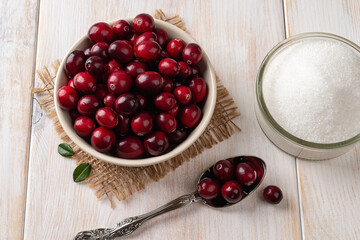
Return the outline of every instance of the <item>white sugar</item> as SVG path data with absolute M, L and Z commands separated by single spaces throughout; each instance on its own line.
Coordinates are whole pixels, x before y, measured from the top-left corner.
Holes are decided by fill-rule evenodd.
M 265 69 L 263 77 L 263 89 L 264 99 L 271 115 L 284 129 L 295 136 L 304 140 L 319 143 L 333 143 L 346 140 L 360 133 L 360 55 L 355 49 L 343 43 L 334 40 L 316 39 L 303 39 L 286 47 L 274 56 Z

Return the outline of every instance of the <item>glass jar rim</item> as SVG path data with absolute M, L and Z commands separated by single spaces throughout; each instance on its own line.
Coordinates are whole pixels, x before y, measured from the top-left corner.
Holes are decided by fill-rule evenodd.
M 270 113 L 266 105 L 263 94 L 262 89 L 262 82 L 264 71 L 270 60 L 281 48 L 286 46 L 294 42 L 302 39 L 313 38 L 326 38 L 339 41 L 353 48 L 360 53 L 360 47 L 356 44 L 349 40 L 337 35 L 329 33 L 319 32 L 309 32 L 307 33 L 303 33 L 292 36 L 282 41 L 270 50 L 263 60 L 259 68 L 256 81 L 256 95 L 257 103 L 261 112 L 265 118 L 280 135 L 282 135 L 291 141 L 300 145 L 311 148 L 320 149 L 330 149 L 339 148 L 351 145 L 355 143 L 360 140 L 360 133 L 346 140 L 340 142 L 330 143 L 319 143 L 307 141 L 297 137 L 293 135 L 287 131 L 277 123 Z

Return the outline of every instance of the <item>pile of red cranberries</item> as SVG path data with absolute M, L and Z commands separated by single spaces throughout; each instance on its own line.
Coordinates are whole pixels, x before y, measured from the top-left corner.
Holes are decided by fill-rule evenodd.
M 69 111 L 70 115 L 74 121 L 74 128 L 78 135 L 86 139 L 98 151 L 116 155 L 122 158 L 133 159 L 160 155 L 169 151 L 184 140 L 191 130 L 195 128 L 202 118 L 202 109 L 207 93 L 207 86 L 200 74 L 198 64 L 202 58 L 202 50 L 197 44 L 191 43 L 187 44 L 179 38 L 170 40 L 166 31 L 160 28 L 155 28 L 154 18 L 147 14 L 140 14 L 134 18 L 132 25 L 124 20 L 119 20 L 112 25 L 102 22 L 97 23 L 90 27 L 88 34 L 91 46 L 82 51 L 76 50 L 67 56 L 64 69 L 69 80 L 67 85 L 59 89 L 57 93 L 57 99 L 61 108 Z
M 218 161 L 207 173 L 203 175 L 198 185 L 198 192 L 201 197 L 207 201 L 209 205 L 216 206 L 222 206 L 236 203 L 249 194 L 254 188 L 258 186 L 264 175 L 264 169 L 260 162 L 256 157 L 250 156 L 242 156 Z

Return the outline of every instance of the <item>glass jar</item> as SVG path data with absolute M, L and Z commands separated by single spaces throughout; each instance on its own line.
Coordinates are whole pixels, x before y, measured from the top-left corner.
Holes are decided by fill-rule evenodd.
M 329 39 L 337 41 L 347 45 L 351 47 L 360 53 L 360 47 L 346 39 L 336 35 L 325 33 L 319 33 L 315 32 L 313 33 L 306 33 L 293 36 L 281 42 L 272 49 L 265 57 L 259 69 L 256 84 L 256 96 L 255 111 L 258 122 L 261 128 L 270 141 L 274 143 L 277 147 L 293 156 L 305 159 L 315 160 L 330 159 L 342 155 L 354 146 L 360 140 L 360 133 L 355 136 L 344 141 L 333 143 L 316 143 L 307 141 L 299 138 L 291 134 L 276 122 L 270 113 L 266 105 L 264 98 L 262 85 L 264 72 L 266 68 L 271 62 L 274 56 L 283 49 L 295 42 L 306 39 L 306 38 Z

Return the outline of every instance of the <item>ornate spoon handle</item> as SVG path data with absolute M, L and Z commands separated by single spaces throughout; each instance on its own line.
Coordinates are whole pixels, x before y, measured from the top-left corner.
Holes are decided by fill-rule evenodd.
M 184 195 L 150 212 L 145 214 L 124 219 L 120 223 L 116 224 L 113 228 L 101 228 L 93 230 L 79 232 L 73 240 L 110 240 L 119 237 L 131 234 L 146 221 L 150 219 L 165 213 L 187 205 L 196 202 L 203 201 L 196 191 L 190 194 Z

